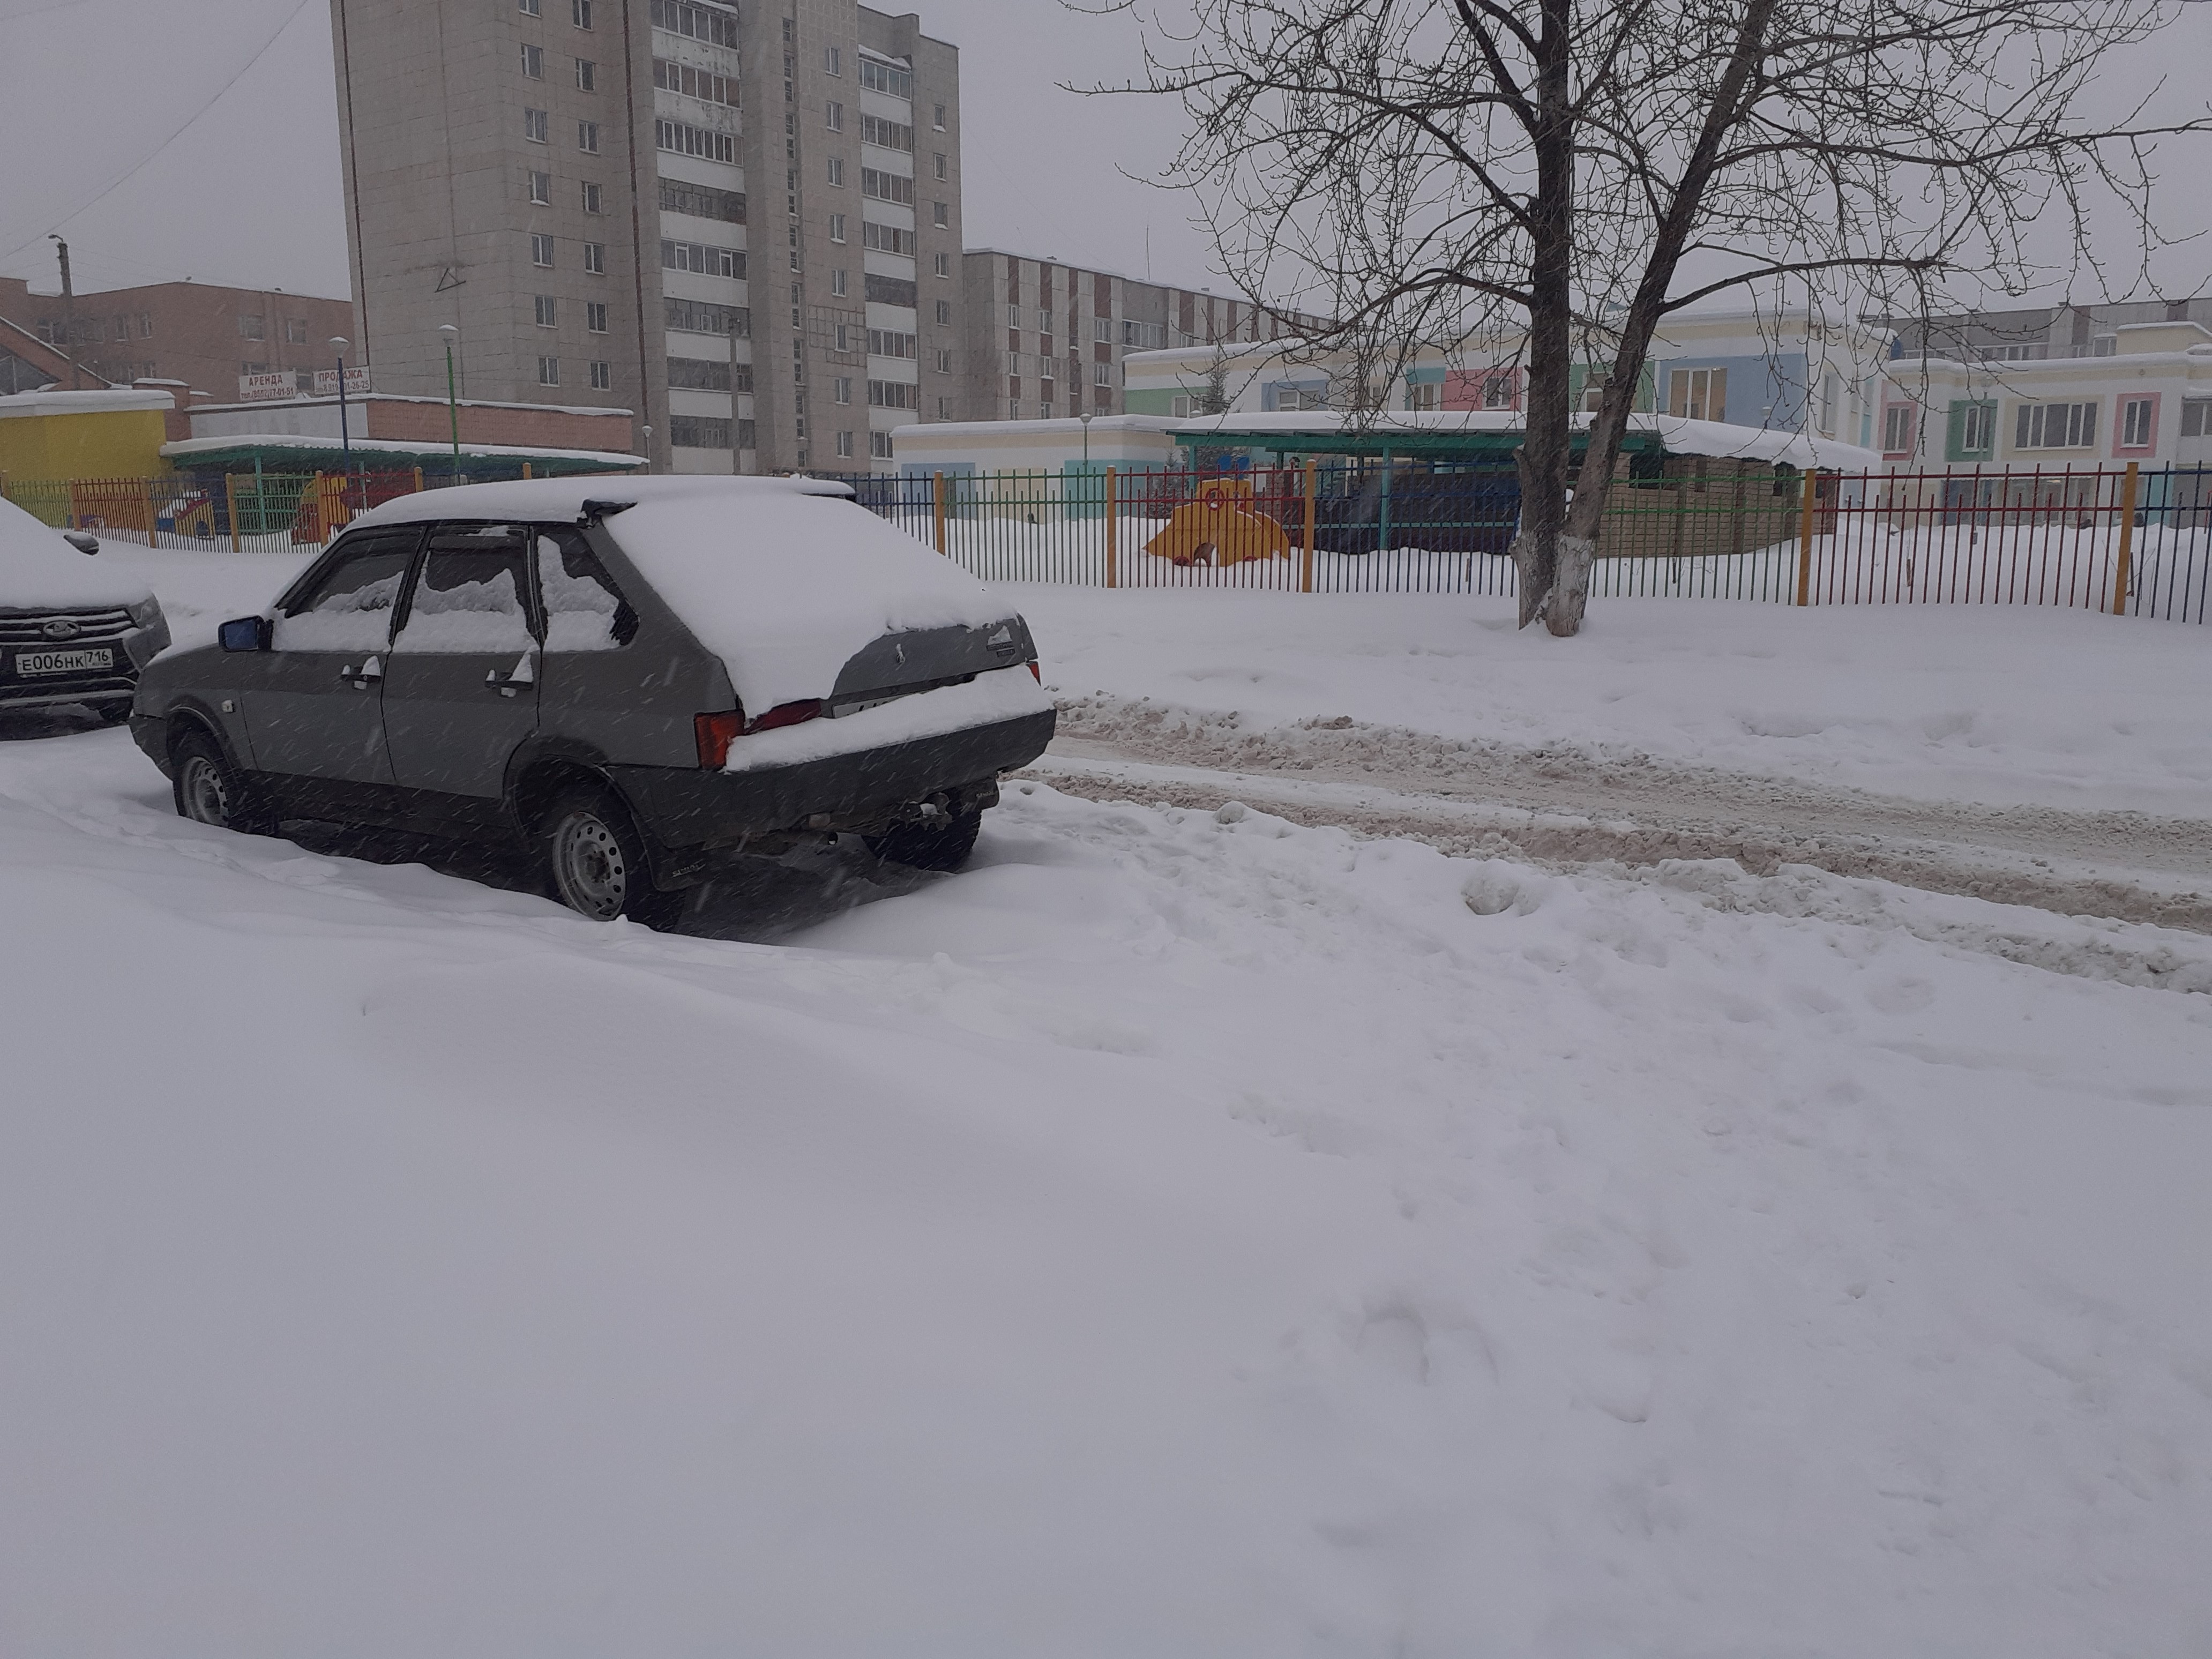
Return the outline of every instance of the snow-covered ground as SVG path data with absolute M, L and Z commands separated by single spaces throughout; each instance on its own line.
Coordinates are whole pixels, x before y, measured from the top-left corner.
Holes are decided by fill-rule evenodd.
M 1511 600 L 1481 597 L 1294 594 L 1195 591 L 1118 592 L 1033 585 L 1015 589 L 1039 639 L 1047 679 L 1063 696 L 1103 693 L 1207 712 L 1237 711 L 1250 727 L 1332 717 L 1468 738 L 1624 757 L 1643 756 L 1935 799 L 2212 816 L 2212 628 L 2033 607 L 1793 607 L 1680 599 L 1593 601 L 1583 635 L 1565 647 L 1538 628 L 1516 632 Z
M 2205 940 L 1800 872 L 1761 878 L 1717 862 L 1565 876 L 1227 809 L 1204 814 L 1011 787 L 966 874 L 896 877 L 851 850 L 793 859 L 713 902 L 684 938 L 590 924 L 523 891 L 185 824 L 125 736 L 46 720 L 0 744 L 0 1651 L 31 1654 L 1607 1655 L 2042 1656 L 2195 1653 L 2212 1641 L 2212 1299 L 2205 1297 L 2212 997 L 2124 983 L 2098 966 L 2116 952 L 2212 957 Z M 1145 628 L 1153 596 L 1022 596 L 1063 690 L 1125 672 L 1132 695 L 1218 696 L 1261 719 L 1458 717 L 1507 698 L 1516 676 L 1454 671 L 1530 645 L 1455 603 L 1394 659 L 1373 601 L 1217 606 Z M 1702 742 L 1808 765 L 1814 739 L 1671 728 L 1634 697 L 1639 661 L 1678 710 L 1700 685 L 1753 689 L 1748 639 L 1713 672 L 1661 605 L 1597 622 L 1588 655 L 1623 696 L 1563 702 L 1548 740 Z M 221 561 L 155 581 L 210 624 L 262 598 Z M 1848 646 L 1807 631 L 1828 663 L 1799 708 L 1844 710 Z M 2104 749 L 2122 786 L 2167 736 Z M 2046 748 L 2016 737 L 2006 779 L 2045 777 Z M 1937 772 L 1940 737 L 1880 763 Z M 2031 932 L 2061 972 L 2005 959 Z M 2125 724 L 2087 684 L 2085 726 Z

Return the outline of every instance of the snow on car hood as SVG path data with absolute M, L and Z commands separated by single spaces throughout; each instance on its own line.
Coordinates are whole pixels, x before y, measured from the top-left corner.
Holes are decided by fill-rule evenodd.
M 151 597 L 149 588 L 143 582 L 95 556 L 88 556 L 64 539 L 61 534 L 13 503 L 0 498 L 0 609 L 89 608 L 136 605 Z
M 953 626 L 984 627 L 1012 615 L 1008 604 L 966 572 L 847 498 L 781 491 L 647 499 L 605 522 L 608 531 L 659 595 L 708 649 L 723 660 L 744 709 L 755 716 L 782 703 L 829 696 L 847 659 L 884 633 Z

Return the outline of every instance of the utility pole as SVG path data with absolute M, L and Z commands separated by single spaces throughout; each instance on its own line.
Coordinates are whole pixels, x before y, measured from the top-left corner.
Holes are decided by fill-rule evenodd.
M 440 331 L 445 337 L 445 349 L 448 382 L 449 417 L 451 424 L 453 481 L 456 484 L 461 482 L 461 462 L 453 346 L 459 332 L 458 326 L 449 324 L 440 325 Z
M 73 309 L 73 288 L 68 243 L 58 234 L 51 234 L 49 238 L 58 244 L 63 304 L 62 350 L 70 365 L 70 386 L 72 390 L 81 389 L 79 369 L 74 351 Z
M 341 420 L 341 434 L 344 471 L 349 480 L 352 475 L 346 391 L 345 353 L 349 343 L 344 337 L 332 337 L 328 343 L 336 353 L 339 410 Z

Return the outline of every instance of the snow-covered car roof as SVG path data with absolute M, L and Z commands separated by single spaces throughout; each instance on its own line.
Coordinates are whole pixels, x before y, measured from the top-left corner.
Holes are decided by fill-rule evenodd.
M 353 520 L 356 526 L 453 519 L 551 522 L 579 519 L 587 501 L 629 504 L 604 520 L 607 532 L 704 647 L 722 660 L 744 708 L 758 713 L 789 702 L 828 697 L 850 657 L 885 634 L 952 626 L 988 627 L 1012 617 L 1014 609 L 956 564 L 854 502 L 848 485 L 810 478 L 582 477 L 454 487 L 398 498 Z
M 98 608 L 139 604 L 151 596 L 145 582 L 95 556 L 88 556 L 64 540 L 62 534 L 15 504 L 0 498 L 0 609 Z

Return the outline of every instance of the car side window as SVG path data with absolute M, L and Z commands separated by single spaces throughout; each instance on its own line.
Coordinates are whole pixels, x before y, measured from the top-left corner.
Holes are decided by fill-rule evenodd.
M 403 532 L 360 537 L 342 546 L 334 560 L 286 599 L 276 617 L 271 644 L 277 650 L 375 652 L 388 644 L 392 616 L 420 534 L 411 527 Z
M 608 651 L 627 644 L 635 635 L 638 619 L 580 532 L 564 526 L 539 532 L 536 541 L 539 590 L 545 614 L 545 648 L 550 652 Z
M 536 645 L 528 609 L 528 531 L 514 526 L 444 526 L 433 530 L 392 647 L 398 651 L 457 653 L 524 651 Z

